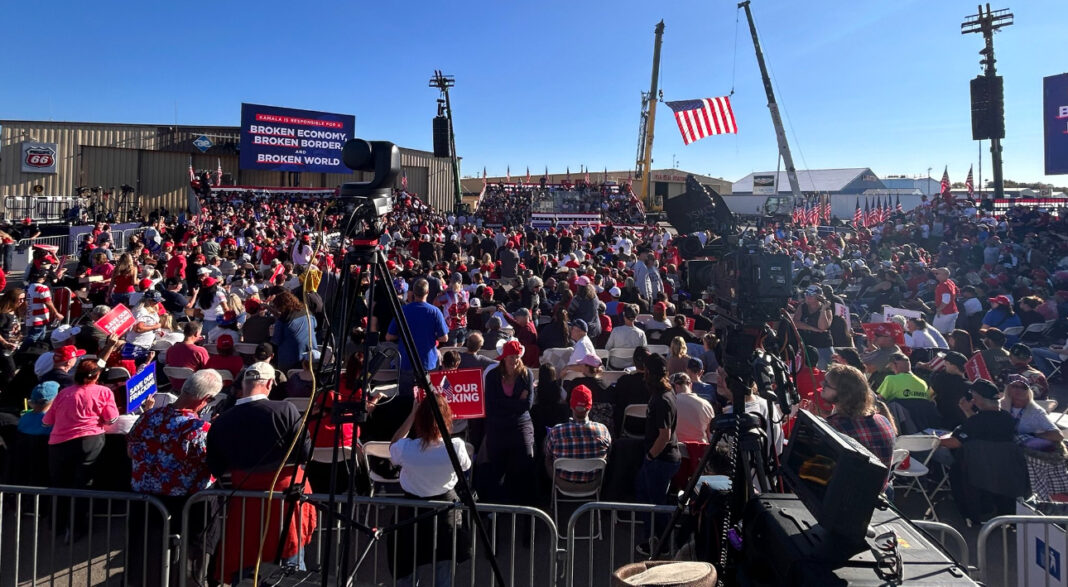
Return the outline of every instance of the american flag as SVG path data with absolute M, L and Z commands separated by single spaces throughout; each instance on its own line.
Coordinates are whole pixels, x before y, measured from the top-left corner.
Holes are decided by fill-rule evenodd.
M 819 223 L 819 206 L 817 202 L 809 209 L 808 218 L 808 224 L 812 226 L 817 226 Z
M 823 217 L 826 223 L 829 224 L 831 220 L 832 212 L 829 194 L 825 199 L 823 203 Z
M 896 212 L 899 214 L 903 213 L 903 208 L 900 202 L 900 197 L 898 194 L 896 197 Z
M 971 165 L 965 182 L 967 189 L 969 198 L 974 197 L 974 186 L 973 169 Z
M 856 201 L 856 207 L 854 215 L 853 222 L 855 228 L 860 228 L 864 223 L 864 215 L 860 208 L 859 201 L 859 196 Z
M 193 166 L 192 162 L 192 158 L 190 156 L 189 162 L 189 166 L 188 171 L 189 175 L 189 179 L 191 183 L 197 180 L 195 172 Z
M 584 174 L 584 182 L 588 185 L 590 182 L 589 169 L 585 167 Z
M 531 177 L 530 173 L 529 166 L 527 166 L 526 171 L 526 183 L 529 184 L 531 183 Z
M 402 175 L 401 182 L 400 182 L 402 190 L 403 190 L 407 191 L 408 187 L 408 179 L 406 175 L 406 171 L 402 171 Z
M 949 178 L 948 173 L 948 166 L 946 166 L 941 180 L 940 187 L 940 194 L 945 198 L 951 198 L 951 187 Z
M 483 174 L 483 187 L 484 189 L 487 185 L 487 174 L 486 167 L 484 167 Z
M 511 182 L 510 173 L 510 165 L 506 167 L 506 183 L 510 183 Z
M 738 132 L 735 119 L 729 97 L 722 97 L 666 102 L 666 105 L 672 109 L 685 145 L 712 135 L 729 133 L 734 134 Z
M 869 204 L 869 200 L 866 199 L 865 204 L 863 216 L 863 224 L 866 228 L 874 223 L 874 218 L 871 213 Z
M 221 164 L 221 158 L 217 158 L 216 182 L 216 186 L 221 186 L 222 182 L 223 172 Z
M 802 210 L 795 206 L 792 211 L 792 222 L 795 226 L 801 224 L 801 217 L 803 213 Z

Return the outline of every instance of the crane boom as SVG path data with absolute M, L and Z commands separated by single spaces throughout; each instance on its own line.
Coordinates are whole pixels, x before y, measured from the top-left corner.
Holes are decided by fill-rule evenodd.
M 655 37 L 652 72 L 650 90 L 648 94 L 643 96 L 643 109 L 640 127 L 636 176 L 641 182 L 638 197 L 644 199 L 648 211 L 653 211 L 653 199 L 650 190 L 650 172 L 652 160 L 652 149 L 654 134 L 661 47 L 665 21 L 661 20 L 655 27 Z
M 767 70 L 750 7 L 750 0 L 744 0 L 738 4 L 738 8 L 744 8 L 747 18 L 761 74 L 776 135 L 779 151 L 784 163 L 787 175 L 795 201 L 802 196 L 794 164 L 769 76 Z

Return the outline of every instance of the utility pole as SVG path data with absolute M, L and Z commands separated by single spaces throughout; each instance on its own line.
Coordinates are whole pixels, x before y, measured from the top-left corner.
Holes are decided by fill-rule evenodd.
M 664 23 L 662 19 L 655 27 L 655 35 L 652 74 L 649 93 L 642 96 L 642 115 L 640 127 L 636 175 L 641 181 L 638 197 L 645 199 L 647 211 L 652 211 L 654 207 L 651 191 L 650 173 L 652 158 L 652 148 L 654 136 L 656 106 L 658 98 L 658 84 L 661 46 L 664 27 Z
M 434 75 L 429 82 L 429 87 L 438 88 L 444 101 L 444 114 L 448 121 L 450 154 L 453 173 L 454 189 L 454 211 L 460 212 L 462 208 L 462 192 L 458 159 L 455 144 L 455 139 L 449 89 L 455 85 L 454 76 L 442 74 L 441 70 L 435 70 Z M 439 99 L 439 115 L 441 115 L 441 99 Z
M 993 43 L 993 35 L 997 30 L 1013 24 L 1014 15 L 1007 9 L 992 11 L 988 2 L 985 11 L 982 5 L 978 5 L 978 14 L 969 16 L 961 25 L 961 34 L 982 33 L 986 46 L 979 52 L 984 58 L 979 61 L 984 67 L 984 74 L 972 80 L 973 140 L 990 139 L 990 145 L 995 199 L 1004 198 L 1004 185 L 1001 140 L 1005 135 L 1004 120 L 1003 81 L 996 73 Z
M 790 184 L 795 206 L 802 196 L 796 172 L 779 111 L 775 98 L 771 81 L 767 70 L 750 7 L 750 0 L 744 0 L 738 4 L 738 8 L 744 8 L 747 18 L 768 102 L 768 107 L 771 114 L 776 135 L 779 151 L 786 169 L 788 179 Z

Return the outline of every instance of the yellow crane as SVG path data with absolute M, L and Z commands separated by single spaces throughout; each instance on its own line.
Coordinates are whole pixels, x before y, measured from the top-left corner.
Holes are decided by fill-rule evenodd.
M 661 47 L 665 21 L 661 20 L 655 27 L 655 36 L 651 82 L 649 93 L 642 93 L 642 105 L 636 166 L 636 179 L 640 180 L 640 188 L 636 195 L 645 202 L 646 212 L 659 212 L 662 208 L 662 203 L 656 203 L 650 188 L 650 174 L 652 159 L 652 149 L 654 134 L 656 105 L 658 100 L 658 84 Z

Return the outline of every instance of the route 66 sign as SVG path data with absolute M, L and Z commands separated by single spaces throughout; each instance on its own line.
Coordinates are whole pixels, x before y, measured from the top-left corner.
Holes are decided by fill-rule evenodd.
M 22 149 L 21 170 L 25 173 L 43 173 L 52 174 L 56 173 L 57 165 L 57 144 L 49 143 L 23 142 Z

